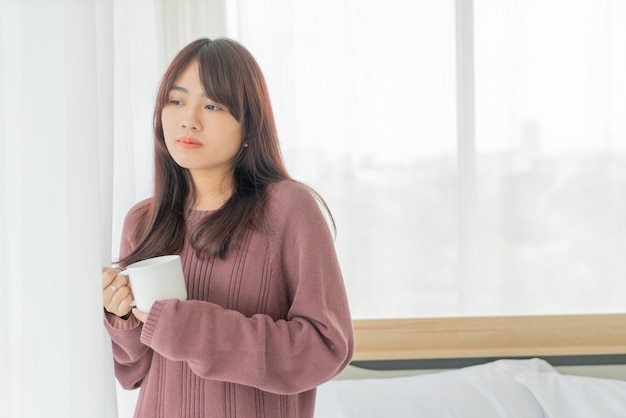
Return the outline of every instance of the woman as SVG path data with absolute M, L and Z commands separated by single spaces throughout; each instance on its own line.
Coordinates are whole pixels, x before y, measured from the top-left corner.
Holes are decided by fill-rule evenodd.
M 106 327 L 112 339 L 117 380 L 127 389 L 141 387 L 135 417 L 313 417 L 316 386 L 336 376 L 350 362 L 354 348 L 352 324 L 345 290 L 330 230 L 315 193 L 289 177 L 281 158 L 273 115 L 264 79 L 254 57 L 238 43 L 229 39 L 199 39 L 186 46 L 173 61 L 161 81 L 154 115 L 155 177 L 154 196 L 133 206 L 125 219 L 121 243 L 120 266 L 159 255 L 181 254 L 189 299 L 156 301 L 148 313 L 131 308 L 132 292 L 119 269 L 103 269 L 103 294 Z

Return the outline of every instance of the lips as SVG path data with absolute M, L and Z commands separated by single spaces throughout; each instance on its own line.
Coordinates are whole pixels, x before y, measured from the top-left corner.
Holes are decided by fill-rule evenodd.
M 178 141 L 181 147 L 185 149 L 195 149 L 201 147 L 202 145 L 200 142 L 195 139 L 191 137 L 182 137 L 178 139 Z

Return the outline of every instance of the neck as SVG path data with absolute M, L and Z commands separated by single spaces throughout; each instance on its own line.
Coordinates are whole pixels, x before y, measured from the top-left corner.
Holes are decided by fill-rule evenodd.
M 231 175 L 223 175 L 217 176 L 203 173 L 193 172 L 191 174 L 193 181 L 195 193 L 195 200 L 192 204 L 192 208 L 196 210 L 201 210 L 205 211 L 218 209 L 223 206 L 233 193 L 233 183 Z

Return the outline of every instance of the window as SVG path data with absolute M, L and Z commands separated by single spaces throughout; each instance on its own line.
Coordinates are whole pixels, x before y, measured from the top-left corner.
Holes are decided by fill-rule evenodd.
M 238 17 L 235 34 L 258 58 L 269 84 L 286 161 L 293 175 L 315 187 L 327 199 L 338 225 L 337 245 L 355 317 L 537 314 L 623 311 L 626 267 L 621 254 L 626 245 L 626 34 L 622 23 L 626 18 L 624 2 L 475 0 L 474 7 L 457 14 L 455 1 L 274 1 L 244 0 L 229 2 Z M 457 111 L 457 76 L 470 74 L 469 99 L 473 107 L 467 115 Z M 457 134 L 458 120 L 469 115 L 475 131 Z M 456 62 L 457 46 L 469 47 L 470 60 Z

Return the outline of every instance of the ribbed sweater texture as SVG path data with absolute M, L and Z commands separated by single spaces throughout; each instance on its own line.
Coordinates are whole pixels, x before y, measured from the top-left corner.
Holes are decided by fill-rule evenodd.
M 351 360 L 354 350 L 354 337 L 347 297 L 330 230 L 316 200 L 302 184 L 294 181 L 282 181 L 269 186 L 263 228 L 250 228 L 237 248 L 229 252 L 225 258 L 198 257 L 186 238 L 181 254 L 188 293 L 188 301 L 169 300 L 157 301 L 152 307 L 144 325 L 132 315 L 127 321 L 106 312 L 104 322 L 112 341 L 116 377 L 124 389 L 141 388 L 134 416 L 138 418 L 215 418 L 311 418 L 314 414 L 316 387 L 337 375 Z M 133 207 L 125 218 L 119 257 L 129 255 L 135 244 L 131 238 L 138 222 L 138 209 L 145 201 Z M 187 234 L 206 213 L 193 211 L 187 217 Z

